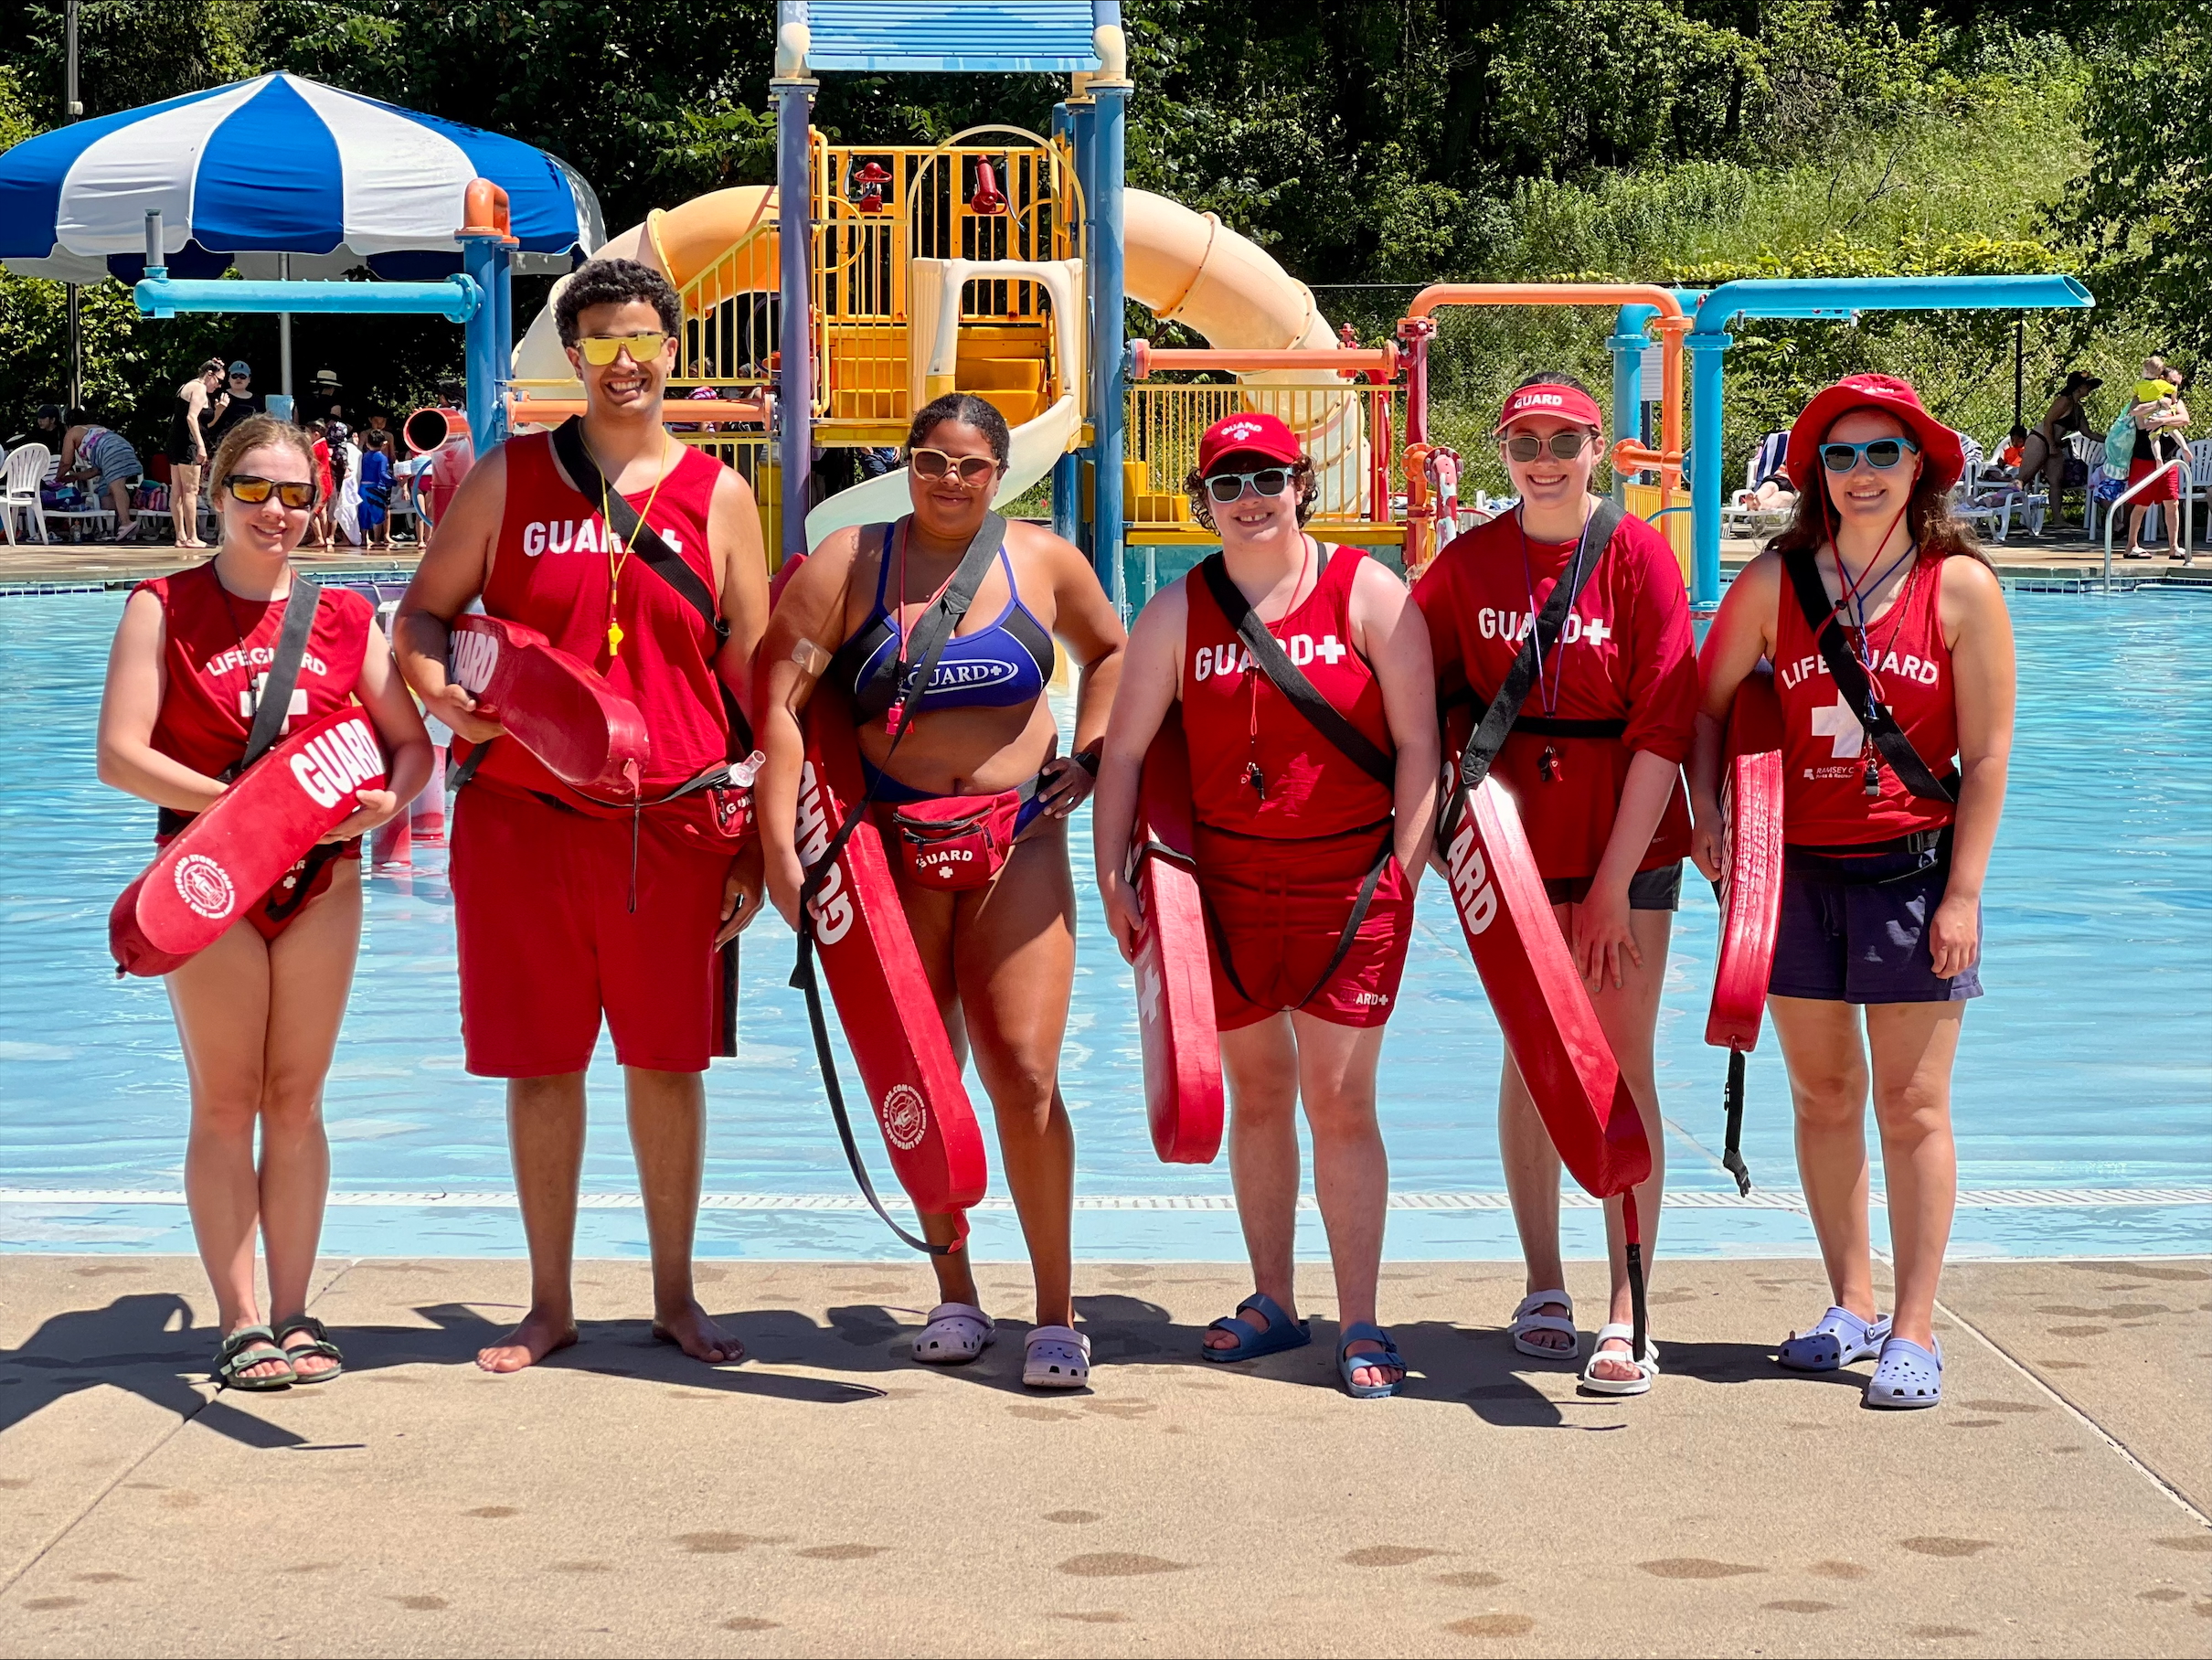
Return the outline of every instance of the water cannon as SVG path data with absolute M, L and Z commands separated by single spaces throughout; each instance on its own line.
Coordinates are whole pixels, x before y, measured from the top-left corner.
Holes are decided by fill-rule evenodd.
M 1003 217 L 1008 213 L 1007 200 L 998 186 L 994 168 L 988 161 L 979 160 L 976 165 L 976 188 L 966 203 L 971 212 L 981 217 Z
M 858 211 L 865 216 L 878 216 L 884 212 L 883 186 L 891 182 L 893 176 L 877 161 L 869 160 L 852 177 L 852 183 L 860 188 L 856 202 Z
M 402 437 L 412 455 L 419 456 L 431 453 L 441 448 L 454 436 L 466 438 L 469 430 L 466 415 L 457 407 L 432 407 L 419 408 L 409 415 L 401 426 Z

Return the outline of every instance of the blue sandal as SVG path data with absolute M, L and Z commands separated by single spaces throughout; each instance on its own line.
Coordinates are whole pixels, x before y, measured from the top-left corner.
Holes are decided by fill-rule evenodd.
M 1891 1317 L 1883 1314 L 1869 1324 L 1843 1307 L 1832 1305 L 1813 1328 L 1794 1334 L 1777 1347 L 1777 1363 L 1787 1369 L 1816 1373 L 1834 1371 L 1863 1359 L 1877 1357 L 1891 1331 Z
M 1272 1298 L 1257 1292 L 1239 1304 L 1235 1314 L 1212 1322 L 1207 1330 L 1227 1332 L 1238 1337 L 1234 1346 L 1217 1348 L 1201 1345 L 1201 1354 L 1207 1361 L 1220 1363 L 1241 1362 L 1308 1346 L 1312 1341 L 1308 1321 L 1293 1321 Z M 1239 1316 L 1250 1310 L 1258 1310 L 1269 1323 L 1265 1330 L 1257 1330 Z
M 1940 1340 L 1932 1353 L 1911 1341 L 1890 1335 L 1883 1345 L 1876 1370 L 1864 1394 L 1865 1405 L 1883 1409 L 1930 1409 L 1941 1404 L 1942 1361 Z
M 1398 1394 L 1405 1380 L 1406 1368 L 1393 1338 L 1382 1328 L 1370 1323 L 1356 1323 L 1343 1329 L 1337 1352 L 1340 1378 L 1348 1395 L 1360 1399 L 1380 1399 Z M 1388 1384 L 1360 1385 L 1354 1380 L 1355 1372 L 1363 1367 L 1388 1367 L 1398 1370 L 1399 1378 Z M 1345 1352 L 1352 1343 L 1366 1340 L 1381 1344 L 1381 1352 L 1354 1355 Z

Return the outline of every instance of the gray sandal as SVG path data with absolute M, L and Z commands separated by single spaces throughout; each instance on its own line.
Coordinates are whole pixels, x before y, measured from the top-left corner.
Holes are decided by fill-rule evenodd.
M 291 1367 L 291 1357 L 275 1342 L 275 1335 L 267 1325 L 255 1325 L 239 1328 L 221 1342 L 209 1375 L 218 1387 L 247 1392 L 263 1392 L 287 1389 L 297 1378 Z M 272 1361 L 282 1361 L 287 1368 L 283 1374 L 255 1378 L 243 1375 L 248 1368 Z
M 303 1313 L 277 1323 L 272 1333 L 273 1339 L 294 1367 L 294 1381 L 303 1385 L 316 1384 L 337 1377 L 344 1370 L 342 1352 L 329 1338 L 327 1330 L 318 1319 Z M 296 1362 L 308 1357 L 325 1358 L 334 1363 L 329 1367 L 314 1372 L 298 1370 Z M 300 1332 L 306 1332 L 314 1341 L 305 1345 L 287 1346 L 284 1339 Z

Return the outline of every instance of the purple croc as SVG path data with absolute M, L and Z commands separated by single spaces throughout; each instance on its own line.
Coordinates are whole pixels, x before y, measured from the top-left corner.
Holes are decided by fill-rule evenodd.
M 1807 1372 L 1828 1372 L 1878 1356 L 1891 1331 L 1890 1317 L 1884 1315 L 1868 1324 L 1844 1307 L 1831 1306 L 1813 1328 L 1793 1335 L 1778 1346 L 1777 1362 L 1785 1368 Z
M 1866 1389 L 1864 1399 L 1866 1406 L 1883 1409 L 1917 1409 L 1935 1407 L 1941 1403 L 1942 1362 L 1940 1340 L 1933 1353 L 1910 1341 L 1892 1335 L 1883 1344 L 1874 1376 Z

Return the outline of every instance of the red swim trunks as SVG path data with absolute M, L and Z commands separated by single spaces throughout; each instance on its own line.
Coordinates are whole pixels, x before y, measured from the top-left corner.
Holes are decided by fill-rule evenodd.
M 1217 1027 L 1224 1032 L 1253 1025 L 1292 1007 L 1333 1024 L 1364 1028 L 1384 1025 L 1394 1006 L 1410 941 L 1413 907 L 1411 886 L 1393 856 L 1382 870 L 1367 910 L 1344 959 L 1319 988 L 1388 830 L 1369 828 L 1335 836 L 1287 839 L 1241 836 L 1200 826 L 1196 833 L 1198 878 L 1212 932 L 1212 975 Z M 1220 959 L 1225 944 L 1234 963 L 1234 982 Z
M 2178 501 L 2180 497 L 2181 473 L 2177 470 L 2165 473 L 2157 482 L 2134 498 L 2131 505 L 2147 505 Z M 2131 486 L 2138 484 L 2164 463 L 2155 459 L 2136 458 L 2131 460 L 2127 483 Z
M 634 850 L 631 818 L 590 816 L 478 782 L 458 797 L 450 855 L 457 920 L 463 1039 L 468 1071 L 480 1076 L 516 1078 L 559 1075 L 585 1069 L 597 1042 L 603 1011 L 620 1064 L 671 1072 L 704 1072 L 713 1048 L 716 991 L 713 944 L 731 851 L 705 848 L 649 811 L 637 823 Z

